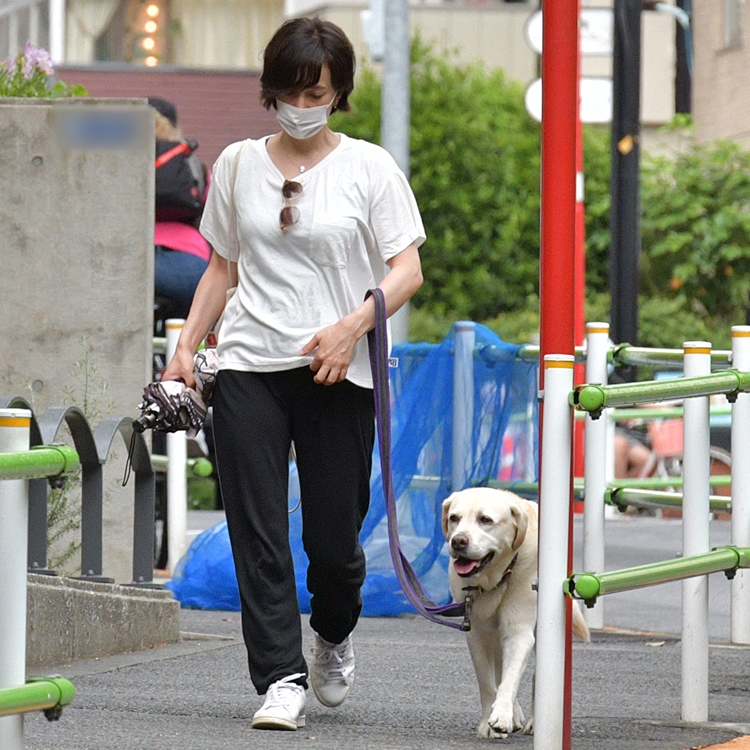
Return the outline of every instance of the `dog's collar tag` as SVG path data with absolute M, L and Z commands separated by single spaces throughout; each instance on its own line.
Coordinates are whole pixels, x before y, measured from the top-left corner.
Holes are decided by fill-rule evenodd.
M 467 632 L 471 630 L 471 625 L 470 621 L 473 601 L 473 597 L 472 595 L 474 591 L 481 591 L 480 586 L 468 586 L 461 589 L 467 593 L 464 600 L 464 616 L 461 627 L 462 631 Z

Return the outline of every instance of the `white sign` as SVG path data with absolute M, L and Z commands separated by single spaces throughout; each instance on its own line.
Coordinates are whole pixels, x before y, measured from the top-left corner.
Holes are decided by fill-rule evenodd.
M 580 37 L 581 55 L 610 55 L 613 51 L 613 13 L 611 9 L 601 8 L 586 8 L 581 11 L 580 20 Z M 527 21 L 525 27 L 526 38 L 532 49 L 541 55 L 543 43 L 543 15 L 541 9 L 532 14 Z
M 611 121 L 612 113 L 612 82 L 610 78 L 585 77 L 580 80 L 580 118 L 582 123 L 607 123 Z M 528 113 L 540 123 L 542 119 L 542 79 L 536 79 L 528 87 L 525 93 L 525 105 Z

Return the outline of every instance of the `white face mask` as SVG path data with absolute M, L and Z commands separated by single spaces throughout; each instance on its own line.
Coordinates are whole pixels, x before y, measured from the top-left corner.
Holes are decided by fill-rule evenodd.
M 307 108 L 299 108 L 277 99 L 276 103 L 277 111 L 276 116 L 281 127 L 291 137 L 299 140 L 303 140 L 312 137 L 322 130 L 327 124 L 331 109 L 336 95 L 328 104 Z

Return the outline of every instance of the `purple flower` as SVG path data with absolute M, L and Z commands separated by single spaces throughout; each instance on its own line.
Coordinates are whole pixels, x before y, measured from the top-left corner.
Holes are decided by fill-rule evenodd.
M 25 48 L 23 57 L 22 72 L 23 76 L 28 79 L 32 78 L 36 68 L 47 75 L 53 74 L 53 70 L 51 58 L 48 52 L 41 48 L 35 48 L 31 42 L 27 42 Z

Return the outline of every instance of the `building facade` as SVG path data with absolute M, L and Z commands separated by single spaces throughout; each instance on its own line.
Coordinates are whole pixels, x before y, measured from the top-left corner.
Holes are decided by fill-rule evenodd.
M 695 56 L 693 98 L 693 109 L 696 138 L 700 141 L 708 141 L 720 138 L 733 140 L 750 147 L 750 36 L 750 22 L 746 5 L 742 0 L 696 0 L 693 10 L 693 21 Z

